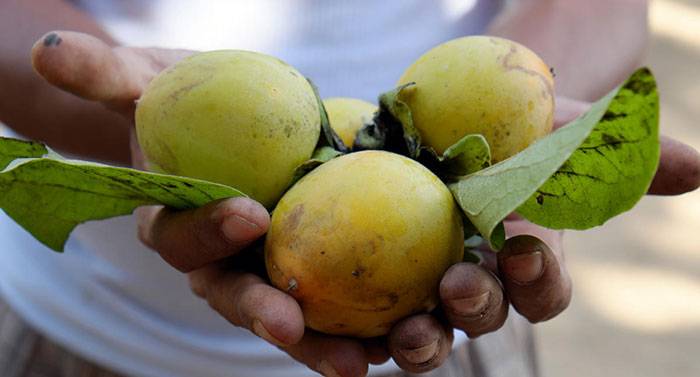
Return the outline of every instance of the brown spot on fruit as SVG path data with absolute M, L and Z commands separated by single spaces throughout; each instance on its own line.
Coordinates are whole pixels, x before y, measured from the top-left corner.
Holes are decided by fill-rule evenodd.
M 386 296 L 391 304 L 394 305 L 396 305 L 399 301 L 399 295 L 396 293 L 390 293 L 386 295 Z
M 286 218 L 284 224 L 284 228 L 286 232 L 293 232 L 299 225 L 302 216 L 304 212 L 304 204 L 300 204 L 295 206 Z

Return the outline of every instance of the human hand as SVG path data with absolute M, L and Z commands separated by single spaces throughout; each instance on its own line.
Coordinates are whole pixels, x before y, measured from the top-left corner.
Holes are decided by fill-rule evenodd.
M 264 266 L 258 254 L 248 248 L 253 242 L 264 234 L 269 226 L 269 214 L 262 205 L 247 198 L 234 198 L 214 202 L 191 211 L 174 211 L 159 206 L 143 207 L 137 210 L 139 225 L 139 238 L 172 266 L 188 274 L 193 292 L 207 300 L 210 306 L 233 324 L 247 329 L 280 348 L 312 369 L 327 375 L 357 376 L 366 374 L 369 362 L 379 360 L 371 352 L 374 343 L 329 336 L 305 330 L 301 309 L 292 297 L 268 284 L 264 277 Z M 111 47 L 89 35 L 66 31 L 58 31 L 46 34 L 32 48 L 32 62 L 36 71 L 50 83 L 83 98 L 100 102 L 108 108 L 121 114 L 133 122 L 136 102 L 152 78 L 163 69 L 191 53 L 192 51 L 143 48 Z M 132 163 L 135 167 L 144 168 L 143 157 L 132 131 Z
M 311 368 L 327 375 L 360 376 L 365 374 L 369 363 L 381 363 L 392 357 L 404 369 L 410 371 L 426 371 L 437 367 L 446 359 L 451 348 L 452 328 L 461 329 L 473 337 L 498 329 L 505 321 L 510 303 L 533 323 L 550 318 L 568 306 L 571 285 L 563 263 L 560 234 L 514 218 L 506 222 L 509 238 L 504 249 L 496 258 L 492 252 L 484 265 L 459 263 L 448 270 L 441 284 L 442 311 L 439 315 L 424 314 L 410 317 L 397 324 L 386 338 L 362 340 L 328 336 L 305 329 L 301 310 L 293 298 L 267 284 L 264 278 L 254 273 L 256 253 L 240 252 L 265 233 L 269 224 L 269 216 L 263 207 L 248 199 L 238 198 L 215 202 L 195 210 L 175 212 L 159 207 L 149 207 L 139 210 L 140 238 L 173 266 L 189 274 L 193 291 L 207 300 L 212 307 L 233 324 L 249 329 Z M 133 120 L 134 103 L 149 81 L 162 69 L 191 52 L 155 49 L 112 48 L 87 35 L 68 32 L 55 32 L 38 41 L 33 51 L 35 69 L 50 82 L 79 96 L 97 101 Z M 679 192 L 679 186 L 668 183 L 681 179 L 689 189 L 698 179 L 698 161 L 692 162 L 692 154 L 676 152 L 686 150 L 674 144 L 662 154 L 667 166 L 659 171 L 658 187 L 668 193 Z M 134 165 L 143 166 L 137 144 L 133 143 Z M 529 234 L 538 237 L 520 236 L 516 234 Z
M 403 369 L 414 372 L 422 372 L 437 368 L 447 357 L 451 348 L 435 347 L 436 343 L 448 343 L 452 340 L 447 336 L 453 328 L 464 331 L 472 338 L 497 330 L 505 323 L 510 305 L 532 323 L 548 320 L 562 312 L 568 305 L 571 299 L 571 280 L 566 268 L 562 242 L 563 233 L 538 226 L 512 214 L 504 223 L 508 238 L 503 249 L 495 254 L 484 244 L 476 251 L 483 258 L 480 264 L 460 263 L 453 266 L 445 273 L 440 288 L 443 329 L 430 331 L 425 323 L 436 322 L 436 318 L 425 315 L 405 319 L 393 328 L 388 341 L 390 354 Z M 692 148 L 668 137 L 661 136 L 661 161 L 648 193 L 658 195 L 677 195 L 697 189 L 700 184 L 700 155 Z M 559 97 L 555 117 L 555 128 L 561 127 L 587 110 L 590 104 Z

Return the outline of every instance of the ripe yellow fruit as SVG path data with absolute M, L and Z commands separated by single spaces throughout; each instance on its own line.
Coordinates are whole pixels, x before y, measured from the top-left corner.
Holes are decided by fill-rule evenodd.
M 439 283 L 446 269 L 463 258 L 463 237 L 462 220 L 451 193 L 438 177 L 414 160 L 385 151 L 364 151 L 341 156 L 322 165 L 304 177 L 285 194 L 274 211 L 265 246 L 266 267 L 272 283 L 295 297 L 300 304 L 308 327 L 325 333 L 361 337 L 371 337 L 386 334 L 395 322 L 413 313 L 432 310 L 437 304 Z
M 253 52 L 234 50 L 223 50 L 197 54 L 185 59 L 162 72 L 152 81 L 139 101 L 136 110 L 136 129 L 139 142 L 151 170 L 214 181 L 237 188 L 269 208 L 277 201 L 289 184 L 295 169 L 312 155 L 320 133 L 320 115 L 318 103 L 311 85 L 296 69 L 273 57 Z
M 414 81 L 415 86 L 402 92 L 400 99 L 407 103 L 411 109 L 415 126 L 419 131 L 424 144 L 432 146 L 439 154 L 467 134 L 481 133 L 489 142 L 494 162 L 503 160 L 521 151 L 533 142 L 549 133 L 553 124 L 554 100 L 553 78 L 548 66 L 533 52 L 518 43 L 506 39 L 484 36 L 471 36 L 453 40 L 437 46 L 423 55 L 407 69 L 399 81 L 399 86 Z
M 346 146 L 350 149 L 353 145 L 357 132 L 366 124 L 372 122 L 374 113 L 377 109 L 377 106 L 368 102 L 359 99 L 340 97 L 324 99 L 323 103 L 328 115 L 329 121 L 332 128 L 338 135 Z

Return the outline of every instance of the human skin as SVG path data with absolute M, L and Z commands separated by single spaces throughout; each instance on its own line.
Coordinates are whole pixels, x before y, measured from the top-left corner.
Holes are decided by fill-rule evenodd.
M 244 256 L 236 254 L 267 230 L 270 219 L 262 206 L 247 199 L 233 199 L 216 202 L 196 210 L 175 213 L 158 207 L 142 208 L 139 218 L 141 238 L 173 266 L 189 274 L 194 292 L 203 297 L 224 317 L 236 325 L 250 329 L 272 343 L 279 345 L 294 358 L 313 369 L 329 375 L 358 376 L 365 374 L 368 362 L 379 363 L 392 356 L 402 368 L 411 371 L 427 371 L 440 365 L 449 354 L 453 327 L 474 336 L 497 330 L 505 319 L 510 299 L 514 308 L 533 322 L 553 317 L 566 307 L 570 299 L 570 280 L 564 264 L 560 233 L 541 228 L 514 217 L 505 222 L 509 238 L 497 261 L 485 265 L 457 264 L 443 276 L 440 290 L 443 307 L 450 323 L 440 322 L 430 315 L 413 316 L 399 323 L 384 341 L 368 342 L 324 336 L 304 329 L 300 308 L 291 297 L 269 286 L 258 275 L 229 268 Z M 9 1 L 0 3 L 0 69 L 4 85 L 0 89 L 0 118 L 21 133 L 89 158 L 101 158 L 126 162 L 129 119 L 133 119 L 133 103 L 150 79 L 161 69 L 189 53 L 185 51 L 115 47 L 84 35 L 59 32 L 62 44 L 45 46 L 41 42 L 34 51 L 36 68 L 53 87 L 33 74 L 28 59 L 27 47 L 43 33 L 56 28 L 71 28 L 94 34 L 109 42 L 109 37 L 88 17 L 61 1 Z M 663 138 L 661 164 L 649 193 L 672 195 L 694 190 L 700 183 L 700 158 L 692 148 L 668 138 Z M 584 38 L 573 48 L 553 48 L 542 54 L 535 38 L 533 44 L 527 44 L 547 61 L 565 61 L 568 55 L 584 56 L 610 41 L 607 37 L 597 41 Z M 600 66 L 597 61 L 579 59 L 577 68 L 593 72 L 614 67 L 617 75 L 598 74 L 585 85 L 594 89 L 613 85 L 634 67 L 630 64 L 618 70 L 619 60 Z M 570 120 L 586 108 L 586 103 L 557 99 L 555 126 Z M 597 28 L 604 29 L 615 15 L 603 18 L 587 17 L 566 24 L 568 28 L 589 25 L 594 21 Z M 566 46 L 566 38 L 555 29 L 540 28 L 540 39 L 551 36 L 551 45 Z M 510 35 L 505 27 L 493 31 L 516 40 L 529 37 L 530 29 Z M 516 10 L 535 25 L 544 16 L 528 9 Z M 637 56 L 640 43 L 622 46 L 625 56 Z M 20 103 L 31 103 L 47 111 L 29 114 Z M 556 78 L 563 87 L 574 86 L 575 78 L 565 76 Z M 139 151 L 136 145 L 132 148 L 134 165 L 139 166 Z M 89 123 L 54 122 L 53 119 L 78 119 Z M 567 95 L 576 95 L 576 90 L 557 90 Z M 54 87 L 64 89 L 83 98 L 73 97 Z M 123 119 L 106 110 L 102 105 L 117 111 Z M 632 29 L 646 27 L 641 23 L 627 26 Z M 111 76 L 95 75 L 106 70 L 112 72 Z M 534 235 L 537 239 L 514 236 L 521 234 Z M 120 137 L 101 137 L 113 132 Z M 589 28 L 573 29 L 585 34 Z

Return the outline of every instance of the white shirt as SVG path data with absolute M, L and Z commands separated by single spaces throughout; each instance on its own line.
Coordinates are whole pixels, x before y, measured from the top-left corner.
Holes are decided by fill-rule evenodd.
M 186 277 L 163 262 L 158 255 L 141 245 L 136 238 L 134 218 L 128 216 L 79 226 L 68 241 L 65 254 L 57 254 L 42 246 L 4 215 L 0 213 L 0 287 L 5 300 L 33 326 L 74 351 L 117 371 L 135 376 L 162 377 L 278 377 L 316 376 L 311 371 L 245 330 L 232 326 L 191 293 Z M 171 47 L 205 50 L 228 48 L 256 50 L 276 56 L 296 67 L 319 86 L 322 96 L 349 96 L 375 101 L 378 94 L 392 88 L 406 67 L 429 48 L 455 37 L 480 33 L 503 4 L 495 0 L 343 0 L 170 1 L 92 0 L 79 3 L 93 14 L 116 39 L 127 45 Z M 392 361 L 370 369 L 373 375 L 397 371 Z M 457 335 L 456 344 L 465 340 L 462 332 Z

